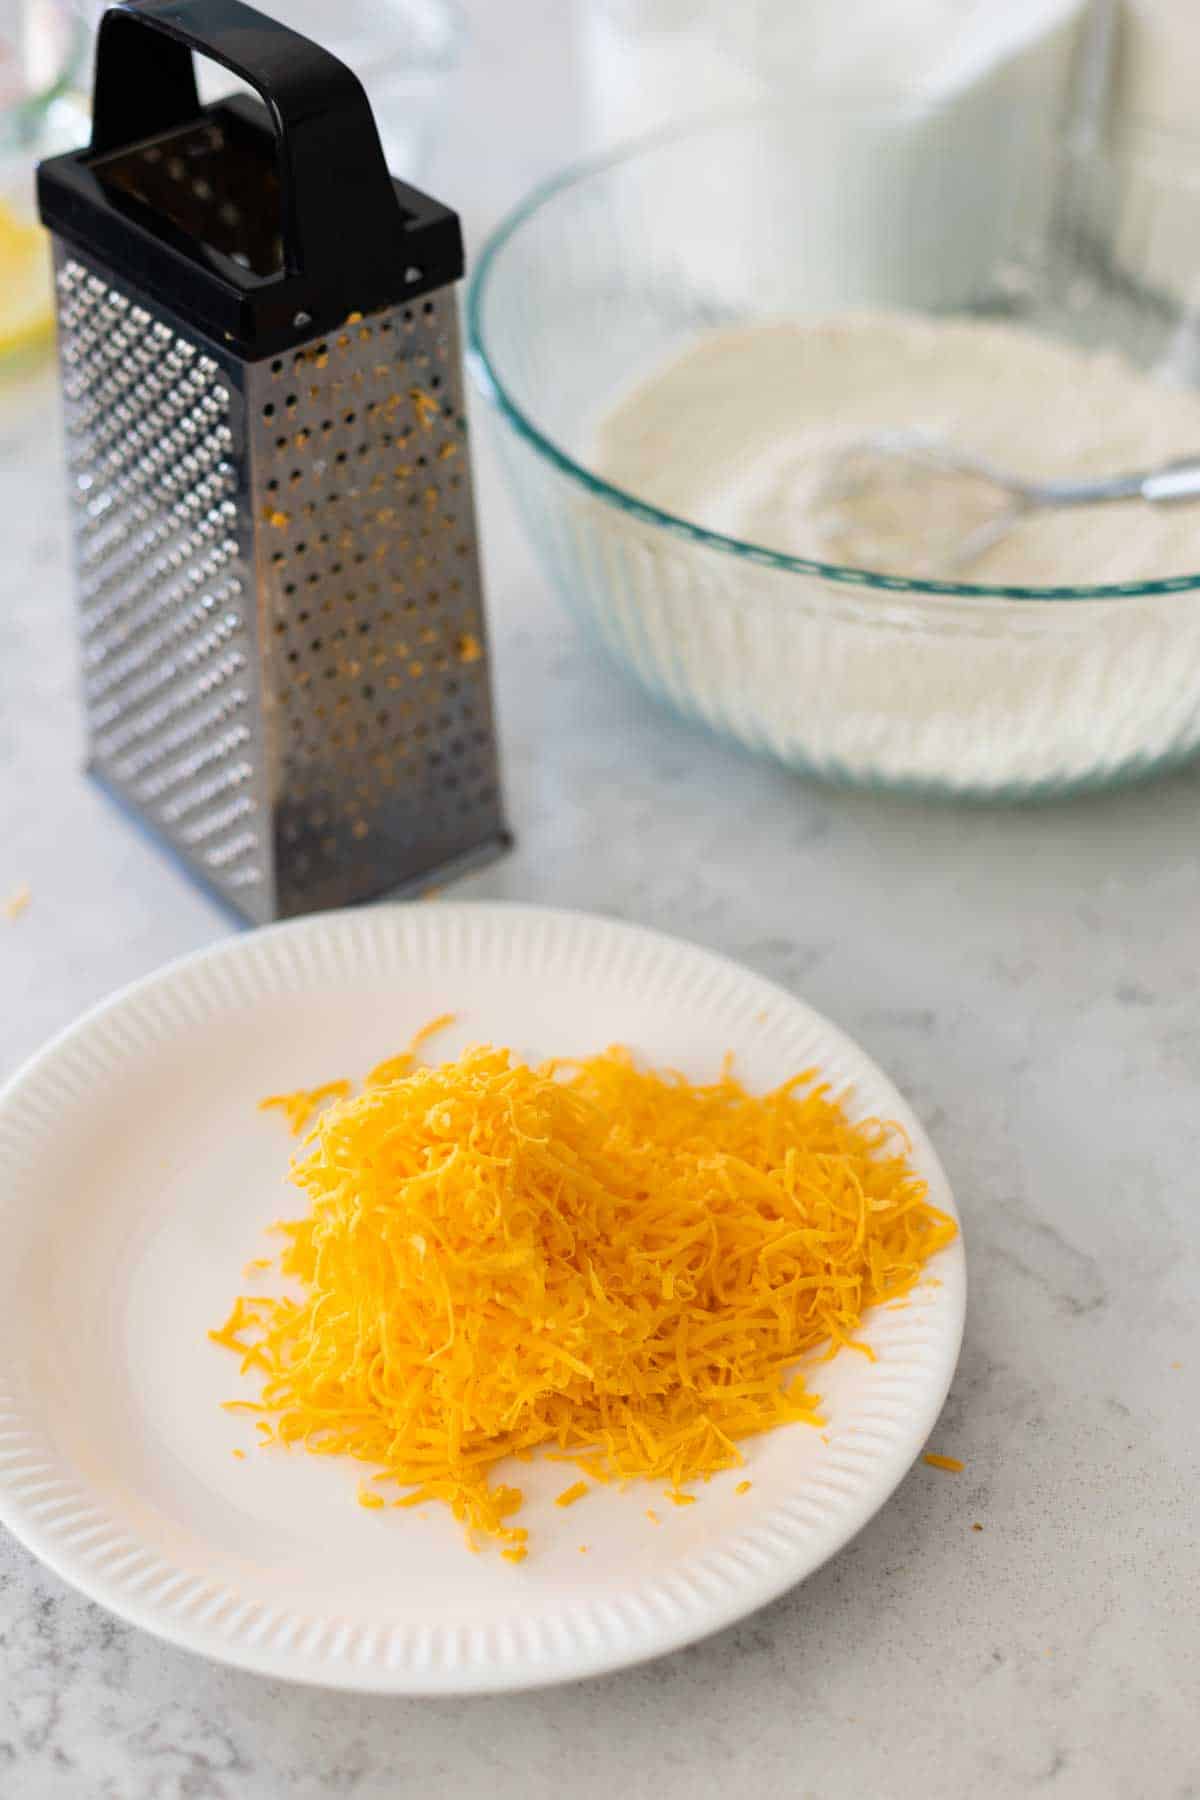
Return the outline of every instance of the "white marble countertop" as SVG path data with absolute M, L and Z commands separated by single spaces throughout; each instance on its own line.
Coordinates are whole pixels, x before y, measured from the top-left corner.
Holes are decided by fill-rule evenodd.
M 918 1465 L 888 1507 L 832 1565 L 761 1615 L 698 1647 L 624 1676 L 506 1699 L 407 1702 L 307 1691 L 212 1667 L 127 1628 L 70 1591 L 0 1533 L 0 1796 L 148 1800 L 418 1796 L 659 1800 L 721 1793 L 956 1800 L 1047 1791 L 1075 1800 L 1200 1796 L 1200 1561 L 1196 1525 L 1200 1351 L 1200 770 L 1121 794 L 1037 809 L 982 811 L 827 791 L 722 747 L 658 710 L 578 642 L 534 568 L 482 445 L 481 500 L 515 855 L 460 889 L 595 909 L 653 924 L 729 953 L 800 992 L 857 1036 L 910 1095 L 938 1142 L 965 1215 L 972 1288 L 964 1354 L 936 1442 L 967 1465 L 957 1479 Z M 30 908 L 0 930 L 0 1075 L 101 995 L 231 928 L 82 778 L 52 387 L 48 375 L 0 391 L 0 899 L 28 881 Z M 473 234 L 571 142 L 570 84 L 545 78 L 564 50 L 556 0 L 517 0 L 479 14 L 473 55 L 457 87 L 443 189 L 464 205 Z M 535 131 L 521 100 L 536 89 L 545 103 Z

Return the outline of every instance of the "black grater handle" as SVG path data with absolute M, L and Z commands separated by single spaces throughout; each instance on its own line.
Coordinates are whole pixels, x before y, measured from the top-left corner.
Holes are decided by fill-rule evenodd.
M 362 260 L 364 278 L 375 273 L 387 256 L 402 257 L 403 214 L 386 165 L 370 106 L 360 81 L 346 65 L 310 40 L 238 0 L 119 0 L 103 13 L 97 45 L 90 155 L 105 155 L 185 125 L 201 115 L 192 52 L 209 57 L 254 88 L 269 110 L 278 140 L 284 265 L 288 272 L 314 276 L 338 267 L 353 288 L 356 258 Z

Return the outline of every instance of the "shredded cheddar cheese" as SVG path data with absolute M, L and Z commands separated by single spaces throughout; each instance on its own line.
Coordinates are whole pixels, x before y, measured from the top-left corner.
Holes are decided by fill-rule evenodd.
M 958 1459 L 934 1453 L 928 1452 L 923 1455 L 924 1462 L 930 1466 L 947 1472 L 958 1473 L 963 1471 L 964 1463 Z
M 339 1080 L 311 1089 L 302 1089 L 266 1097 L 260 1103 L 260 1110 L 277 1109 L 283 1111 L 293 1135 L 300 1136 L 316 1111 L 328 1100 L 347 1098 L 351 1091 L 350 1082 Z
M 494 1538 L 511 1562 L 524 1558 L 527 1532 L 510 1522 L 524 1496 L 494 1479 L 501 1462 L 542 1449 L 597 1480 L 659 1479 L 677 1507 L 692 1503 L 686 1485 L 742 1463 L 741 1440 L 789 1423 L 822 1424 L 818 1399 L 794 1365 L 808 1352 L 853 1346 L 865 1310 L 910 1291 L 928 1258 L 956 1235 L 953 1221 L 930 1205 L 897 1130 L 878 1121 L 852 1123 L 832 1090 L 808 1070 L 762 1097 L 748 1094 L 728 1067 L 708 1086 L 640 1067 L 619 1047 L 579 1061 L 524 1066 L 506 1050 L 479 1046 L 439 1068 L 417 1067 L 417 1046 L 374 1070 L 357 1098 L 338 1083 L 272 1099 L 295 1125 L 331 1096 L 293 1162 L 292 1179 L 308 1209 L 285 1224 L 279 1266 L 293 1293 L 241 1297 L 214 1337 L 262 1381 L 255 1409 L 261 1436 L 321 1454 L 347 1454 L 375 1471 L 366 1506 L 390 1483 L 398 1506 L 444 1501 L 474 1538 Z M 567 1506 L 587 1487 L 580 1481 L 557 1498 Z
M 430 394 L 417 386 L 410 390 L 409 395 L 414 411 L 423 429 L 428 431 L 441 414 L 441 408 L 437 400 Z
M 410 1074 L 416 1065 L 419 1051 L 427 1041 L 453 1023 L 453 1014 L 444 1014 L 435 1018 L 415 1034 L 407 1050 L 372 1067 L 366 1078 L 366 1086 L 385 1086 L 397 1081 Z
M 588 1491 L 586 1482 L 578 1481 L 559 1494 L 556 1498 L 555 1504 L 559 1507 L 569 1507 L 585 1496 Z

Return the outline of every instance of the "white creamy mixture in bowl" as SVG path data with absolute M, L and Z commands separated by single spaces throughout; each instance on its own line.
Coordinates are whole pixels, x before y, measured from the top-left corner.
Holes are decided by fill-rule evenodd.
M 1031 512 L 962 569 L 953 558 L 993 496 L 967 474 L 928 475 L 902 457 L 874 460 L 867 489 L 838 503 L 824 495 L 831 472 L 852 464 L 856 448 L 910 430 L 1033 480 L 1101 476 L 1200 455 L 1200 391 L 1165 388 L 1112 350 L 1087 351 L 1014 324 L 891 312 L 847 313 L 809 320 L 774 322 L 709 332 L 615 402 L 595 433 L 594 468 L 614 486 L 712 531 L 792 557 L 855 563 L 899 577 L 955 574 L 982 585 L 1081 585 L 1183 575 L 1200 564 L 1200 503 L 1153 505 L 1136 501 Z
M 878 556 L 861 562 L 862 519 L 818 517 L 812 503 L 831 458 L 845 445 L 892 428 L 918 428 L 1029 476 L 1108 474 L 1200 451 L 1200 394 L 1146 371 L 1190 372 L 1182 319 L 1098 285 L 1089 272 L 1060 268 L 1043 290 L 1012 276 L 1017 246 L 998 241 L 995 273 L 964 310 L 958 262 L 944 312 L 936 306 L 939 234 L 953 232 L 963 200 L 961 168 L 941 172 L 925 144 L 919 185 L 899 165 L 916 129 L 911 115 L 836 122 L 837 156 L 819 120 L 762 115 L 690 126 L 550 183 L 500 229 L 478 263 L 468 304 L 473 371 L 501 419 L 500 443 L 517 498 L 553 581 L 573 610 L 648 688 L 687 715 L 800 769 L 861 783 L 997 798 L 1047 795 L 1133 777 L 1192 755 L 1200 744 L 1200 505 L 1155 510 L 1139 502 L 1028 518 L 955 580 L 943 575 L 937 534 L 954 541 L 963 496 L 922 488 L 923 515 L 895 507 L 890 536 L 871 520 Z

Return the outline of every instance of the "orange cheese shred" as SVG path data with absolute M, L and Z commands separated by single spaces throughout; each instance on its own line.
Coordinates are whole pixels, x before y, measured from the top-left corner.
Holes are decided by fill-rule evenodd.
M 438 1067 L 417 1066 L 418 1043 L 377 1069 L 355 1097 L 344 1082 L 271 1098 L 299 1132 L 326 1100 L 290 1170 L 304 1208 L 277 1228 L 285 1242 L 277 1264 L 290 1293 L 239 1298 L 213 1339 L 239 1356 L 263 1438 L 368 1465 L 377 1485 L 393 1484 L 399 1504 L 445 1503 L 473 1543 L 491 1538 L 513 1562 L 524 1558 L 527 1534 L 512 1522 L 523 1496 L 497 1479 L 503 1461 L 538 1453 L 573 1462 L 590 1481 L 659 1480 L 676 1506 L 689 1504 L 688 1484 L 741 1464 L 740 1442 L 783 1425 L 825 1423 L 799 1360 L 856 1346 L 865 1311 L 908 1294 L 929 1258 L 956 1235 L 954 1222 L 931 1205 L 899 1135 L 884 1121 L 851 1121 L 841 1099 L 810 1070 L 759 1096 L 744 1090 L 729 1064 L 707 1085 L 639 1066 L 625 1049 L 530 1067 L 505 1050 L 481 1045 Z
M 958 1473 L 963 1471 L 965 1465 L 961 1460 L 927 1451 L 923 1457 L 924 1462 L 930 1466 L 947 1472 Z
M 386 1086 L 407 1076 L 416 1065 L 419 1051 L 433 1037 L 454 1023 L 454 1014 L 444 1014 L 435 1018 L 415 1034 L 407 1050 L 378 1064 L 370 1070 L 366 1078 L 366 1086 Z
M 578 1481 L 559 1494 L 556 1498 L 555 1503 L 557 1507 L 569 1507 L 585 1496 L 588 1491 L 587 1483 L 583 1481 Z
M 301 1089 L 266 1097 L 260 1103 L 260 1110 L 277 1109 L 283 1111 L 293 1135 L 300 1136 L 313 1116 L 327 1100 L 345 1098 L 352 1092 L 349 1081 L 337 1080 L 312 1089 Z

